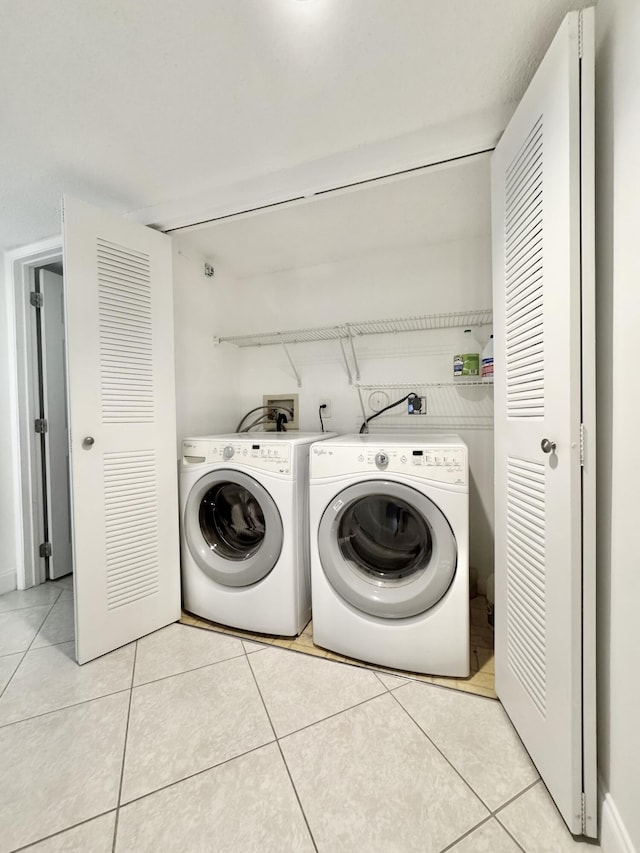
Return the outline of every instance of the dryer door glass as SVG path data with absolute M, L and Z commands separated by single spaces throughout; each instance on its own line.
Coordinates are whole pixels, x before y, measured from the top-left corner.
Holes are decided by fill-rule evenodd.
M 192 487 L 187 500 L 182 521 L 187 545 L 195 561 L 203 572 L 215 581 L 225 586 L 238 587 L 247 586 L 260 581 L 272 571 L 281 553 L 284 534 L 280 513 L 271 495 L 258 481 L 243 472 L 226 469 L 219 469 L 204 476 Z
M 406 502 L 386 495 L 369 495 L 354 501 L 341 516 L 338 528 L 338 542 L 343 557 L 366 577 L 383 580 L 398 580 L 424 572 L 428 565 L 432 551 L 432 538 L 430 526 L 421 515 Z
M 415 616 L 434 606 L 447 592 L 455 575 L 457 563 L 457 545 L 449 523 L 437 505 L 424 494 L 409 486 L 392 481 L 375 480 L 354 484 L 341 491 L 324 512 L 318 530 L 318 547 L 323 571 L 336 592 L 348 603 L 362 612 L 381 617 L 393 619 Z
M 205 494 L 200 503 L 199 521 L 202 534 L 209 547 L 228 560 L 243 560 L 253 555 L 261 545 L 265 535 L 265 519 L 259 503 L 251 491 L 236 483 L 224 482 L 215 485 Z

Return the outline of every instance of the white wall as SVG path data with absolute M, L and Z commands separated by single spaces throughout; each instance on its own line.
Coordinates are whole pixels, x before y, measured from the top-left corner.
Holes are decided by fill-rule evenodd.
M 640 256 L 637 249 L 640 230 L 640 98 L 640 6 L 636 0 L 600 0 L 597 8 L 596 101 L 597 140 L 598 435 L 598 524 L 599 768 L 606 797 L 602 825 L 602 844 L 604 852 L 640 850 L 640 727 L 638 723 L 640 703 L 638 609 L 640 602 L 640 563 L 637 540 L 640 463 L 636 434 L 640 418 L 640 398 L 630 381 L 637 360 L 638 320 L 640 316 Z
M 210 420 L 221 430 L 234 430 L 243 413 L 262 403 L 262 394 L 299 394 L 301 431 L 319 431 L 318 406 L 321 399 L 331 399 L 332 417 L 324 428 L 339 432 L 357 432 L 362 421 L 358 395 L 348 380 L 338 341 L 290 345 L 290 351 L 303 381 L 300 389 L 282 347 L 242 348 L 225 343 L 212 350 L 205 337 L 341 324 L 350 321 L 388 318 L 491 307 L 490 238 L 411 248 L 235 280 L 221 271 L 212 279 L 202 279 L 198 264 L 184 265 L 185 274 L 192 273 L 187 290 L 192 307 L 185 306 L 176 323 L 177 340 L 188 341 L 192 356 L 185 351 L 178 364 L 179 411 L 179 430 L 195 424 L 192 414 L 197 386 L 187 387 L 195 353 L 206 351 L 220 372 L 212 392 L 208 385 Z M 405 405 L 385 421 L 388 431 L 424 429 L 459 432 L 470 446 L 471 563 L 479 569 L 481 586 L 493 569 L 493 462 L 492 391 L 484 388 L 463 392 L 426 389 L 428 414 L 425 418 L 408 417 Z M 449 379 L 460 330 L 444 330 L 364 337 L 356 343 L 364 383 L 399 383 Z M 210 313 L 189 329 L 195 305 L 210 306 Z M 410 388 L 388 389 L 390 400 L 403 396 Z M 462 429 L 471 420 L 475 423 L 479 414 L 485 429 Z M 487 341 L 489 328 L 478 329 L 478 338 Z M 382 418 L 371 431 L 385 430 Z
M 238 414 L 236 391 L 239 375 L 239 364 L 236 350 L 214 345 L 214 337 L 217 333 L 216 320 L 226 311 L 225 306 L 234 293 L 235 282 L 229 275 L 219 274 L 210 279 L 204 276 L 202 259 L 181 252 L 175 240 L 173 258 L 174 286 L 174 310 L 178 455 L 180 455 L 180 442 L 185 437 L 218 433 L 231 430 Z
M 0 423 L 0 471 L 4 473 L 0 477 L 0 594 L 16 587 L 16 574 L 15 555 L 16 551 L 15 530 L 15 508 L 13 468 L 14 450 L 12 446 L 13 437 L 12 433 L 13 415 L 9 409 L 10 389 L 10 348 L 13 337 L 9 335 L 8 318 L 10 303 L 5 278 L 4 254 L 0 252 L 0 400 L 4 401 Z

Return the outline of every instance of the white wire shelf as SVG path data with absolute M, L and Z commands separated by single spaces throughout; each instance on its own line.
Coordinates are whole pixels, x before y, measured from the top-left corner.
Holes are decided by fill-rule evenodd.
M 492 324 L 492 309 L 481 309 L 472 311 L 432 314 L 391 319 L 354 322 L 331 326 L 230 336 L 216 338 L 216 342 L 233 344 L 239 347 L 264 346 L 346 339 L 353 336 L 421 331 L 467 326 L 474 327 Z
M 390 428 L 406 431 L 434 430 L 443 431 L 463 429 L 493 429 L 493 393 L 488 391 L 494 385 L 489 380 L 473 379 L 382 383 L 355 383 L 363 421 L 369 418 L 368 431 L 377 432 Z M 423 414 L 409 414 L 404 399 L 410 391 L 424 398 Z M 397 405 L 385 408 L 397 401 Z
M 493 382 L 479 378 L 477 379 L 461 379 L 438 381 L 421 381 L 413 383 L 395 383 L 381 384 L 355 383 L 356 387 L 361 389 L 370 391 L 381 390 L 404 389 L 409 390 L 416 389 L 435 388 L 472 387 L 476 386 L 489 387 L 493 387 Z

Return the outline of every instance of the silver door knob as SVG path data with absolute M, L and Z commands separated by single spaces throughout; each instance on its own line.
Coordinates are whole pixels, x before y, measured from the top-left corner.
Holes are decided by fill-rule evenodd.
M 541 448 L 544 453 L 551 453 L 555 451 L 556 447 L 556 443 L 545 438 L 541 442 Z
M 86 450 L 88 450 L 92 448 L 95 442 L 95 441 L 94 437 L 90 436 L 85 436 L 82 442 L 82 448 Z

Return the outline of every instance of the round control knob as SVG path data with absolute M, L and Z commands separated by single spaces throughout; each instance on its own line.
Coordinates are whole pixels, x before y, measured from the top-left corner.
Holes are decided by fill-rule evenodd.
M 383 452 L 378 452 L 375 457 L 375 463 L 378 468 L 386 468 L 388 464 L 389 460 L 388 455 Z
M 231 446 L 226 446 L 223 450 L 223 458 L 226 459 L 230 459 L 233 457 L 234 453 L 234 448 Z
M 541 442 L 541 448 L 544 453 L 551 453 L 555 451 L 556 447 L 556 443 L 549 440 L 545 438 Z

